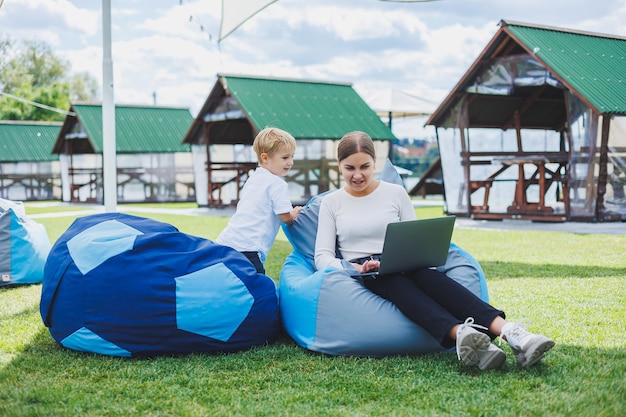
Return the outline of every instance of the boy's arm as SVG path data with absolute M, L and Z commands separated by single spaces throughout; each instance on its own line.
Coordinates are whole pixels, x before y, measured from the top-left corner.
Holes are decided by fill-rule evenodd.
M 278 214 L 279 219 L 284 223 L 290 224 L 294 222 L 302 208 L 301 206 L 297 206 L 290 212 L 286 213 Z

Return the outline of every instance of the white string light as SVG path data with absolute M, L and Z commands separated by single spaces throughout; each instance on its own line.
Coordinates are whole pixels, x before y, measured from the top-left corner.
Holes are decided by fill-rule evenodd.
M 19 101 L 38 107 L 55 112 L 69 116 L 76 116 L 76 113 L 67 111 L 49 106 L 29 100 L 19 97 L 13 95 L 5 92 L 0 92 L 0 94 Z M 0 7 L 1 7 L 3 0 L 0 0 Z

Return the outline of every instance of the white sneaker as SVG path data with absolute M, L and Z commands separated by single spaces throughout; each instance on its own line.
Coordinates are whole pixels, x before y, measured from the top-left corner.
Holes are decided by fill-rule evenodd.
M 504 335 L 505 339 L 511 347 L 515 355 L 519 365 L 523 367 L 529 367 L 539 362 L 544 357 L 545 353 L 551 349 L 555 344 L 553 340 L 541 334 L 534 334 L 528 331 L 523 324 L 517 323 L 507 323 L 502 329 L 501 339 Z
M 458 359 L 467 365 L 476 365 L 482 370 L 498 368 L 504 363 L 506 356 L 504 352 L 496 346 L 492 344 L 489 336 L 484 333 L 477 331 L 475 328 L 487 329 L 474 323 L 474 319 L 470 317 L 458 328 L 457 333 L 456 346 Z

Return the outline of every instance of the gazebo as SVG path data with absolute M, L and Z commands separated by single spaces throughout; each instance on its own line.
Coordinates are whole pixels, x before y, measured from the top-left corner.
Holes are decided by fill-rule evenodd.
M 191 156 L 188 146 L 182 145 L 181 141 L 193 118 L 188 108 L 158 106 L 115 105 L 117 186 L 118 200 L 122 202 L 169 201 L 189 200 L 194 198 L 194 186 Z M 98 103 L 73 103 L 51 151 L 59 155 L 63 188 L 63 201 L 98 203 L 103 202 L 103 160 L 102 105 Z
M 502 20 L 498 31 L 458 83 L 425 123 L 436 127 L 444 177 L 446 209 L 448 213 L 480 219 L 528 219 L 536 221 L 626 221 L 626 201 L 624 197 L 626 176 L 626 38 Z
M 265 127 L 278 127 L 291 133 L 297 141 L 294 167 L 286 179 L 290 186 L 293 202 L 304 202 L 314 195 L 339 186 L 339 177 L 336 165 L 335 141 L 349 131 L 360 130 L 367 132 L 376 142 L 381 160 L 378 165 L 381 169 L 390 146 L 395 137 L 390 130 L 349 84 L 320 81 L 285 79 L 222 74 L 218 74 L 217 79 L 208 97 L 184 138 L 183 143 L 191 145 L 194 162 L 197 201 L 200 206 L 218 207 L 236 204 L 239 198 L 239 192 L 249 172 L 257 166 L 257 160 L 251 146 L 257 133 Z
M 61 184 L 59 162 L 58 156 L 52 154 L 51 150 L 61 128 L 61 122 L 15 121 L 0 121 L 0 198 L 12 200 L 45 200 L 60 199 L 61 193 Z

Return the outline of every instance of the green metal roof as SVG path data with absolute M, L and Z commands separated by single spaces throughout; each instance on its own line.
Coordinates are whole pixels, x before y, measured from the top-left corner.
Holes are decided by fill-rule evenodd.
M 249 120 L 259 130 L 269 126 L 278 127 L 290 132 L 296 139 L 339 139 L 347 132 L 358 130 L 367 132 L 373 139 L 384 140 L 392 140 L 396 138 L 390 130 L 349 84 L 309 81 L 250 77 L 223 75 L 224 85 L 241 106 Z
M 0 162 L 45 162 L 58 160 L 58 156 L 51 153 L 54 144 L 61 128 L 61 123 L 57 122 L 12 121 L 0 121 Z
M 189 147 L 180 143 L 193 120 L 189 109 L 181 108 L 146 106 L 115 105 L 116 149 L 118 153 L 160 153 L 189 152 Z M 103 147 L 102 124 L 102 104 L 82 104 L 73 104 L 71 110 L 76 113 L 75 117 L 82 125 L 90 143 L 96 153 L 102 153 Z M 68 132 L 68 126 L 64 125 L 64 129 L 59 136 L 54 148 L 54 152 L 60 152 L 61 144 Z M 68 116 L 66 125 L 72 116 Z
M 521 43 L 557 77 L 571 90 L 577 92 L 585 98 L 601 113 L 626 114 L 626 38 L 601 34 L 578 32 L 555 28 L 502 21 L 504 27 L 517 41 Z

